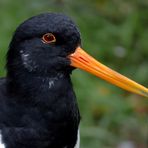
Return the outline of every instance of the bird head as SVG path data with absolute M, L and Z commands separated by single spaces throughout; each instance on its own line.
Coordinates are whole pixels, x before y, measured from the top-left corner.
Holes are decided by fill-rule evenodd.
M 8 53 L 8 63 L 7 61 L 8 76 L 16 75 L 20 75 L 20 71 L 27 73 L 29 73 L 40 76 L 53 76 L 59 73 L 64 73 L 69 74 L 74 68 L 78 68 L 82 69 L 99 77 L 117 86 L 127 90 L 147 97 L 148 95 L 148 89 L 141 85 L 112 70 L 106 66 L 99 62 L 89 55 L 82 49 L 81 44 L 81 40 L 79 31 L 74 22 L 68 17 L 62 14 L 54 13 L 45 13 L 33 17 L 27 20 L 20 25 L 16 30 L 11 41 Z
M 62 14 L 52 13 L 45 13 L 33 17 L 27 20 L 20 25 L 16 30 L 11 41 L 8 53 L 8 61 L 7 65 L 8 71 L 15 70 L 11 73 L 24 69 L 26 72 L 33 73 L 40 76 L 49 75 L 54 75 L 61 72 L 65 72 L 69 73 L 70 72 L 72 68 L 70 68 L 70 60 L 66 57 L 71 53 L 73 53 L 78 46 L 80 46 L 81 43 L 79 30 L 78 29 L 72 20 L 68 17 Z

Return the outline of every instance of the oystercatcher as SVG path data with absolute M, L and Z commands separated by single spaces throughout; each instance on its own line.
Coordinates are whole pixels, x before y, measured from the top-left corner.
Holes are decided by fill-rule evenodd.
M 81 49 L 81 42 L 80 33 L 74 22 L 68 17 L 62 14 L 54 13 L 44 13 L 31 18 L 22 23 L 16 30 L 12 38 L 7 55 L 7 76 L 0 79 L 0 147 L 3 148 L 79 148 L 79 131 L 78 133 L 80 119 L 80 115 L 75 95 L 73 89 L 70 77 L 71 72 L 77 67 L 87 71 L 108 81 L 122 88 L 144 96 L 148 96 L 148 89 L 136 83 L 108 68 L 94 59 Z

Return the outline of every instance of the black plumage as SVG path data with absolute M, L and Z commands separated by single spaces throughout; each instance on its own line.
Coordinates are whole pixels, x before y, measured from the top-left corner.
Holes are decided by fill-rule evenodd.
M 75 95 L 73 91 L 70 74 L 73 69 L 70 65 L 70 61 L 67 57 L 69 54 L 74 52 L 76 48 L 81 44 L 80 33 L 73 21 L 68 17 L 62 14 L 52 13 L 45 13 L 31 18 L 24 22 L 16 29 L 9 47 L 7 58 L 7 76 L 0 79 L 0 133 L 2 137 L 2 141 L 7 148 L 74 148 L 77 140 L 77 135 L 80 118 L 79 111 Z M 42 36 L 47 33 L 52 33 L 56 39 L 56 43 L 47 44 L 42 41 Z

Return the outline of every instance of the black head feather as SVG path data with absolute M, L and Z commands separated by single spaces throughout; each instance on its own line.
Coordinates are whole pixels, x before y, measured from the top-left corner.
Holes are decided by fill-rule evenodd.
M 23 72 L 27 72 L 34 73 L 38 75 L 56 75 L 54 74 L 60 71 L 69 71 L 69 67 L 70 61 L 65 57 L 69 54 L 75 51 L 76 47 L 80 44 L 81 40 L 80 39 L 80 35 L 79 31 L 73 21 L 68 17 L 62 14 L 54 13 L 45 13 L 33 17 L 27 20 L 20 25 L 16 30 L 13 37 L 9 48 L 7 61 L 8 76 L 12 76 L 14 75 L 16 71 L 21 73 L 21 71 Z M 52 33 L 56 38 L 56 43 L 52 44 L 46 44 L 42 42 L 42 36 L 47 33 Z

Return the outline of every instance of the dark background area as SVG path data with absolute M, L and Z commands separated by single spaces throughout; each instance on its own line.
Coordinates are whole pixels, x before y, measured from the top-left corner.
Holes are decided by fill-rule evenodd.
M 27 0 L 23 1 L 17 0 L 13 1 L 9 0 L 1 0 L 0 3 L 0 77 L 5 76 L 6 72 L 5 67 L 5 58 L 12 35 L 18 25 L 26 19 L 34 15 L 45 12 L 62 12 L 70 16 L 77 24 L 81 31 L 83 48 L 89 53 L 97 59 L 113 69 L 148 87 L 148 0 L 71 0 Z M 78 101 L 82 118 L 81 125 L 81 148 L 148 148 L 148 101 L 146 98 L 129 93 L 107 83 L 95 77 L 80 70 L 75 70 L 73 73 L 72 78 Z

